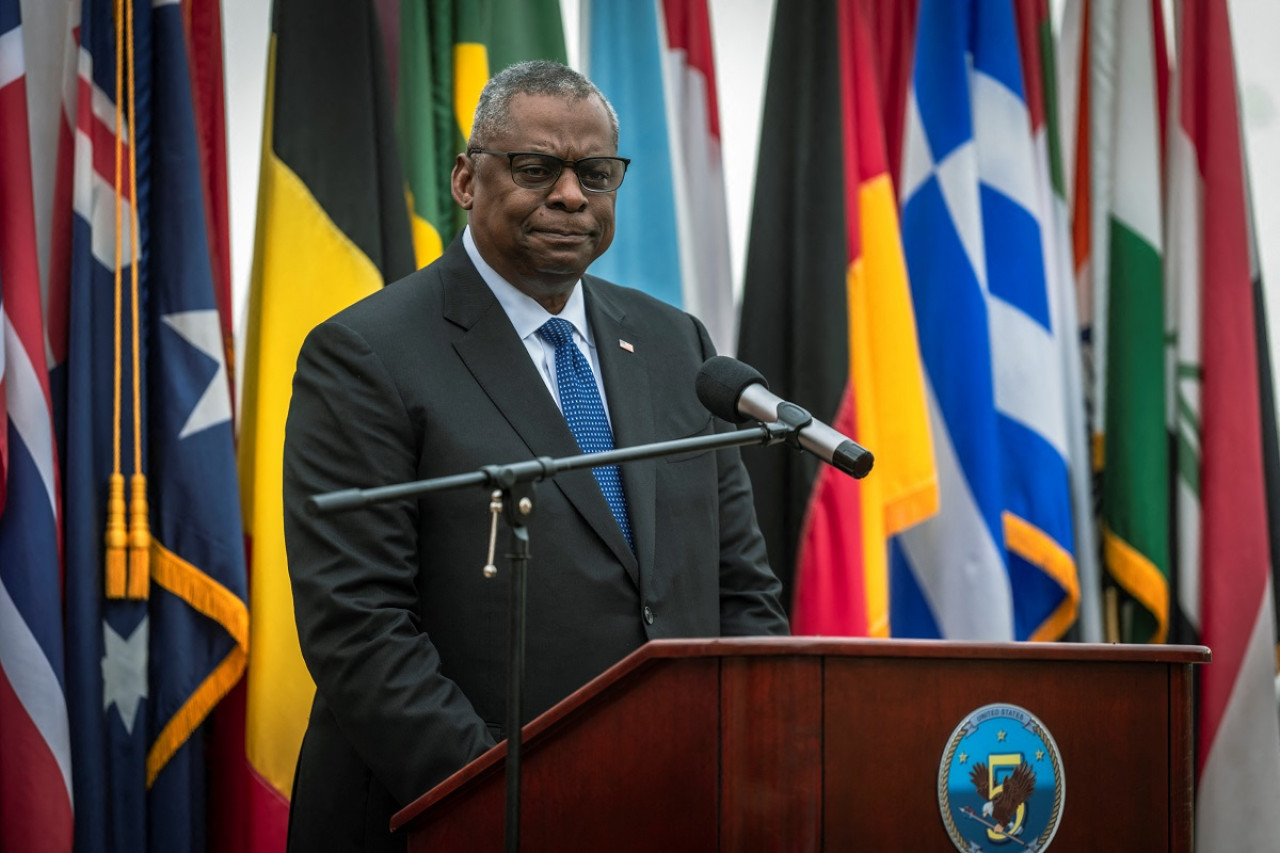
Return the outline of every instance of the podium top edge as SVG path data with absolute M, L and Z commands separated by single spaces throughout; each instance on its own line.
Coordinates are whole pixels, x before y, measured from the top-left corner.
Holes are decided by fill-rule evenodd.
M 1211 649 L 1201 645 L 1095 644 L 1064 642 L 981 642 L 805 636 L 801 637 L 755 637 L 653 640 L 634 652 L 632 658 L 716 657 L 789 655 L 864 658 L 922 658 L 968 660 L 1072 660 L 1085 662 L 1208 663 L 1211 659 Z

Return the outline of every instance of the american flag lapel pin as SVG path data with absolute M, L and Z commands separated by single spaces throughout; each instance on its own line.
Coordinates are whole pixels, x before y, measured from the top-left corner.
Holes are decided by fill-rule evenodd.
M 620 348 L 630 353 L 634 353 L 634 345 L 626 340 L 619 339 L 618 343 L 619 343 Z

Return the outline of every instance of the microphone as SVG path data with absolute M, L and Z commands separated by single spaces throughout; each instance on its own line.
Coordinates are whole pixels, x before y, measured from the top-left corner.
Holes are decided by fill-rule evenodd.
M 865 477 L 875 461 L 872 453 L 829 426 L 815 419 L 804 409 L 780 398 L 768 390 L 768 383 L 758 371 L 737 359 L 725 356 L 714 356 L 706 361 L 697 374 L 695 387 L 698 398 L 713 415 L 730 422 L 741 423 L 752 420 L 770 423 L 779 421 L 796 429 L 795 435 L 800 447 L 857 479 Z

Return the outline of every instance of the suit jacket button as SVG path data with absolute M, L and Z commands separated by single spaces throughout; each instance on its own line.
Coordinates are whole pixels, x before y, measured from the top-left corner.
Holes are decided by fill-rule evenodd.
M 651 608 L 646 605 L 643 609 L 643 618 L 646 624 L 652 625 L 654 621 L 654 614 Z

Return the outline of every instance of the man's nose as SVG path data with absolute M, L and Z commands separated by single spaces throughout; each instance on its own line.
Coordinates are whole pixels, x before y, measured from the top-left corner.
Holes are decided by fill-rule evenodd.
M 576 170 L 576 165 L 565 164 L 555 182 L 550 189 L 547 203 L 558 203 L 572 210 L 579 210 L 586 206 L 587 202 L 586 192 L 581 187 Z

